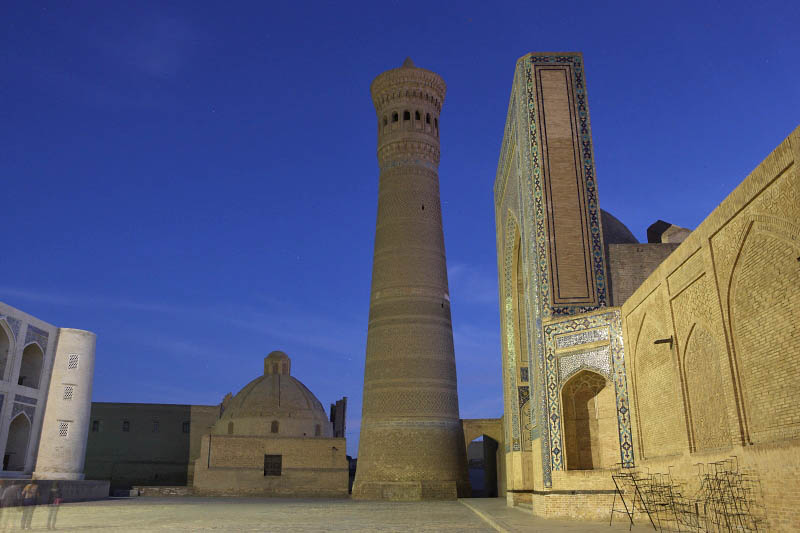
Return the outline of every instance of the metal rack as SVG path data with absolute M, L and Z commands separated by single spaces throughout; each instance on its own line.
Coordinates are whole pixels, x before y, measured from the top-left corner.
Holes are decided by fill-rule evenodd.
M 616 512 L 626 514 L 632 527 L 637 504 L 640 512 L 644 512 L 655 529 L 660 531 L 713 532 L 763 532 L 768 530 L 766 511 L 762 504 L 763 496 L 759 479 L 753 473 L 740 469 L 737 456 L 725 460 L 711 463 L 698 463 L 699 489 L 693 497 L 685 497 L 682 484 L 676 482 L 671 475 L 671 467 L 668 473 L 641 473 L 632 469 L 618 470 L 612 476 L 616 489 L 612 504 L 610 525 Z M 618 508 L 618 498 L 623 507 Z

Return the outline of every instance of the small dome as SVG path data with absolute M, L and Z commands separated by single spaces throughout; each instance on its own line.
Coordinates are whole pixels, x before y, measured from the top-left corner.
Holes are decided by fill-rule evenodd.
M 290 359 L 285 353 L 277 351 L 269 354 L 264 361 L 264 374 L 250 382 L 228 402 L 222 415 L 212 429 L 212 434 L 226 434 L 256 436 L 300 437 L 332 437 L 332 431 L 330 422 L 321 403 L 303 383 L 290 375 Z
M 402 67 L 409 68 L 413 68 L 416 66 L 415 65 L 409 56 L 404 61 L 402 65 Z
M 630 230 L 619 220 L 607 211 L 601 209 L 601 224 L 603 233 L 603 237 L 605 245 L 614 244 L 635 244 L 639 242 Z

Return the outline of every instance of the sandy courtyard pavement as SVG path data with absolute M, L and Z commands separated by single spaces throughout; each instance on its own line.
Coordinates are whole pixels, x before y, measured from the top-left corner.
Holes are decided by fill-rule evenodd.
M 134 532 L 169 531 L 247 531 L 314 532 L 350 531 L 361 532 L 533 532 L 556 531 L 561 533 L 629 530 L 621 521 L 612 527 L 605 524 L 535 519 L 523 510 L 506 508 L 504 500 L 474 499 L 462 501 L 410 502 L 369 502 L 348 500 L 320 500 L 257 498 L 205 498 L 195 497 L 147 498 L 143 497 L 97 501 L 62 505 L 58 511 L 56 531 L 129 531 Z M 5 531 L 19 530 L 22 512 L 13 508 L 4 510 L 0 519 Z M 32 524 L 34 530 L 46 530 L 49 510 L 48 506 L 38 506 L 34 512 Z M 652 528 L 634 527 L 633 531 L 652 531 Z

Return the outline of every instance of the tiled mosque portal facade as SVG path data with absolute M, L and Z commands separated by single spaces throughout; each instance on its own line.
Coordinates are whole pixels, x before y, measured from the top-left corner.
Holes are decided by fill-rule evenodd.
M 740 465 L 760 479 L 768 522 L 777 529 L 800 522 L 800 493 L 785 486 L 800 474 L 800 268 L 800 127 L 793 132 L 692 232 L 659 221 L 650 228 L 661 236 L 656 242 L 638 243 L 618 220 L 600 209 L 583 59 L 580 53 L 531 53 L 517 61 L 494 191 L 502 337 L 506 495 L 510 505 L 530 505 L 535 515 L 607 519 L 615 489 L 610 476 L 615 469 L 642 468 L 671 474 L 691 491 L 698 489 L 696 463 L 713 463 L 736 455 Z

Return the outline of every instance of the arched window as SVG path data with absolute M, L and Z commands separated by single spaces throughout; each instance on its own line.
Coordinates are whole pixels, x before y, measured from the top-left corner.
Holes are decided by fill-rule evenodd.
M 18 385 L 22 385 L 34 388 L 39 388 L 39 384 L 44 354 L 38 344 L 32 343 L 25 348 L 23 352 L 18 381 Z
M 420 113 L 417 109 L 417 111 L 415 111 L 415 120 L 419 121 L 421 117 L 420 118 Z
M 388 123 L 388 120 L 386 116 L 384 116 L 383 119 L 383 124 L 385 127 Z
M 434 127 L 438 132 L 438 118 L 434 118 Z
M 392 115 L 392 122 L 398 122 L 399 117 L 397 112 L 394 112 Z
M 430 124 L 431 122 L 431 118 L 430 113 L 427 113 L 426 116 L 426 124 Z
M 231 421 L 228 423 L 227 430 L 228 435 L 233 435 L 234 429 L 234 423 Z
M 403 120 L 406 121 L 411 119 L 410 111 L 406 110 L 403 114 Z
M 279 423 L 277 420 L 273 420 L 271 424 L 271 433 L 278 433 L 279 431 Z

